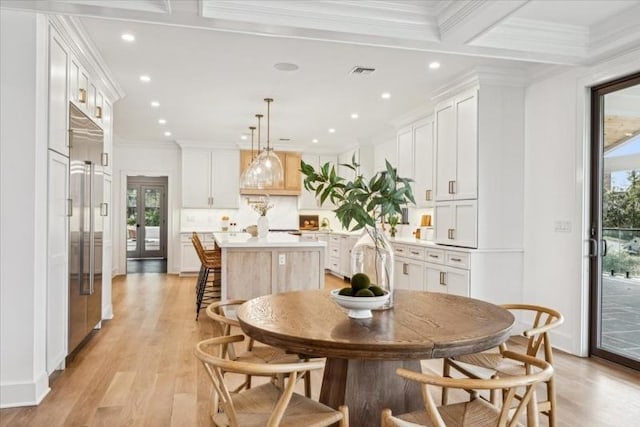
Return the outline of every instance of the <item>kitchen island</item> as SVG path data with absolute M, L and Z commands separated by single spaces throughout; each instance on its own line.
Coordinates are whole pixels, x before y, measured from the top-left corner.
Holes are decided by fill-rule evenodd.
M 234 299 L 248 299 L 280 292 L 297 290 L 320 289 L 324 288 L 325 242 L 302 240 L 297 236 L 286 233 L 271 233 L 263 240 L 246 233 L 213 233 L 214 240 L 221 249 L 222 255 L 222 285 L 221 294 L 223 300 Z

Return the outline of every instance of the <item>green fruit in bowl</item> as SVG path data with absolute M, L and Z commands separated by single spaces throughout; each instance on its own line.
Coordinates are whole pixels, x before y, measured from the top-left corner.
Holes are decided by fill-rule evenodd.
M 367 289 L 359 289 L 355 294 L 356 297 L 374 297 L 375 295 L 371 290 Z
M 357 273 L 352 276 L 351 281 L 351 286 L 354 291 L 362 290 L 364 289 L 368 289 L 370 285 L 370 280 L 368 276 L 366 274 L 362 273 Z
M 378 286 L 374 285 L 370 285 L 369 290 L 376 296 L 382 296 L 385 294 L 383 289 Z
M 340 295 L 347 296 L 353 296 L 354 293 L 352 288 L 350 287 L 345 287 L 340 290 L 338 294 Z

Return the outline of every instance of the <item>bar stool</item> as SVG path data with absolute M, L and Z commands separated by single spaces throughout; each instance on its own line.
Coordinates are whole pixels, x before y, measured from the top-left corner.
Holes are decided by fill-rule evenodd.
M 222 270 L 221 253 L 220 249 L 214 250 L 205 250 L 196 232 L 193 232 L 192 242 L 201 262 L 201 267 L 196 284 L 196 320 L 198 320 L 200 311 L 204 304 L 207 305 L 212 302 L 220 299 L 221 295 L 221 274 Z

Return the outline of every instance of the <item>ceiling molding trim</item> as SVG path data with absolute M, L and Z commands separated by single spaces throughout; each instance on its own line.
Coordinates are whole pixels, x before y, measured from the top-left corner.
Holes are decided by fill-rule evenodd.
M 507 19 L 470 43 L 470 45 L 542 53 L 564 55 L 571 57 L 586 58 L 589 42 L 589 31 L 587 27 L 563 24 L 511 17 Z
M 167 14 L 171 13 L 171 9 L 170 0 L 139 0 L 135 1 L 127 0 L 93 0 L 89 1 L 83 0 L 64 0 L 64 3 L 75 5 L 82 7 L 91 7 L 104 10 L 115 9 L 131 10 L 143 12 L 162 13 Z
M 397 38 L 434 41 L 439 40 L 436 20 L 429 12 L 429 8 L 421 3 L 417 3 L 406 11 L 398 7 L 408 4 L 387 2 L 366 4 L 368 2 L 301 2 L 287 3 L 268 1 L 246 1 L 242 2 L 223 0 L 201 0 L 199 12 L 202 17 L 211 19 L 242 23 L 299 28 L 307 30 L 321 30 L 331 32 L 341 32 Z
M 58 30 L 65 40 L 74 54 L 88 70 L 91 75 L 97 77 L 100 83 L 98 85 L 112 104 L 125 96 L 125 92 L 114 77 L 110 69 L 106 64 L 93 42 L 84 29 L 80 21 L 76 18 L 71 16 L 51 15 L 49 19 L 52 25 Z
M 397 117 L 396 117 L 389 121 L 396 131 L 401 128 L 409 125 L 415 122 L 426 118 L 433 114 L 435 106 L 435 103 L 427 96 L 425 96 L 425 103 Z
M 640 45 L 640 12 L 640 4 L 632 8 L 625 10 L 613 17 L 595 25 L 590 28 L 589 53 L 590 59 L 593 61 L 603 60 L 607 56 L 611 56 L 628 48 Z
M 459 1 L 451 3 L 439 16 L 440 30 L 441 38 L 443 42 L 458 44 L 466 44 L 489 31 L 489 30 L 502 22 L 518 10 L 529 2 L 529 0 L 489 1 L 479 1 L 473 0 L 465 2 Z
M 528 81 L 525 70 L 518 68 L 501 68 L 480 66 L 482 67 L 476 67 L 472 70 L 454 79 L 448 84 L 434 91 L 431 100 L 435 102 L 439 102 L 464 91 L 483 85 L 492 85 L 512 87 L 527 87 Z

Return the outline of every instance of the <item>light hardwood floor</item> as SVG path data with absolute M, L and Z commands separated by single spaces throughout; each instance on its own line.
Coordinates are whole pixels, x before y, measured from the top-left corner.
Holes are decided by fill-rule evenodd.
M 203 314 L 197 323 L 194 319 L 194 278 L 182 278 L 160 274 L 132 274 L 114 280 L 113 293 L 115 319 L 104 323 L 103 328 L 92 337 L 65 370 L 52 379 L 50 393 L 39 406 L 0 410 L 0 426 L 211 426 L 208 416 L 208 401 L 210 386 L 204 372 L 191 352 L 196 341 L 213 336 L 212 322 Z M 579 358 L 555 351 L 558 394 L 559 426 L 636 426 L 640 417 L 640 373 L 594 359 Z M 326 288 L 345 287 L 343 282 L 328 274 Z M 313 378 L 313 394 L 317 399 L 321 379 L 319 372 Z M 424 364 L 437 371 L 441 368 L 436 360 Z

